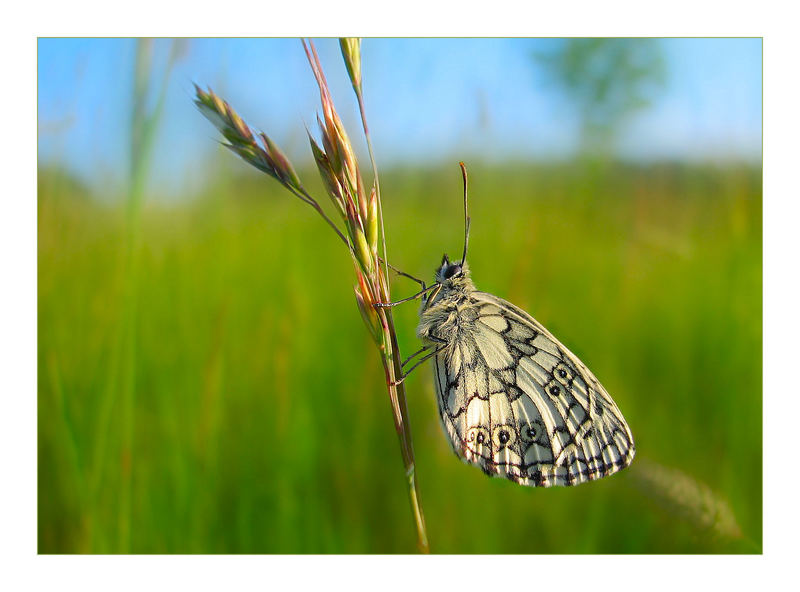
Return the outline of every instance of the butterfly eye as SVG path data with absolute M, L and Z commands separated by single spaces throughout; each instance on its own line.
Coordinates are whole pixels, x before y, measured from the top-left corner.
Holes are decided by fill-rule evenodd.
M 460 273 L 462 269 L 461 265 L 455 264 L 456 265 L 451 265 L 445 270 L 444 277 L 445 279 L 449 279 Z

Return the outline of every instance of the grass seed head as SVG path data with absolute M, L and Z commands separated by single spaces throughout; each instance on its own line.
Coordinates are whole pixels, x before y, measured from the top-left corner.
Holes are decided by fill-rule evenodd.
M 377 227 L 370 229 L 370 221 L 374 218 L 377 225 L 377 202 L 374 207 L 376 213 L 372 216 L 355 152 L 342 122 L 335 108 L 320 62 L 313 44 L 303 41 L 304 48 L 319 88 L 322 111 L 322 118 L 316 116 L 321 138 L 320 144 L 310 137 L 313 154 L 321 176 L 329 193 L 338 206 L 345 220 L 354 255 L 362 271 L 372 278 L 377 266 Z M 345 43 L 342 47 L 352 47 L 352 44 Z
M 261 145 L 243 119 L 223 100 L 210 89 L 205 91 L 195 84 L 196 99 L 195 103 L 200 111 L 222 134 L 229 143 L 224 145 L 250 164 L 273 177 L 288 188 L 302 192 L 302 184 L 289 160 L 273 141 L 263 132 L 259 134 Z
M 302 185 L 299 178 L 289 160 L 273 141 L 264 133 L 262 132 L 260 136 L 268 157 L 271 162 L 274 169 L 284 183 L 296 188 L 300 189 Z
M 705 484 L 676 469 L 663 466 L 654 462 L 641 459 L 637 469 L 632 475 L 636 475 L 639 488 L 670 513 L 687 521 L 701 532 L 726 539 L 735 540 L 742 538 L 742 532 L 727 500 L 716 494 Z
M 373 252 L 377 252 L 378 247 L 379 229 L 379 214 L 376 187 L 373 185 L 370 196 L 367 210 L 366 225 L 367 238 L 370 248 Z
M 331 199 L 337 207 L 340 215 L 345 216 L 345 202 L 343 192 L 327 153 L 319 146 L 310 133 L 308 133 L 309 140 L 313 155 L 321 178 L 325 186 L 326 191 Z
M 381 323 L 377 313 L 373 305 L 375 301 L 369 284 L 361 271 L 356 268 L 356 274 L 358 282 L 354 289 L 358 307 L 365 324 L 376 343 L 380 343 L 382 339 L 381 334 Z
M 357 95 L 361 95 L 361 38 L 346 37 L 348 38 L 340 38 L 340 47 L 350 80 Z

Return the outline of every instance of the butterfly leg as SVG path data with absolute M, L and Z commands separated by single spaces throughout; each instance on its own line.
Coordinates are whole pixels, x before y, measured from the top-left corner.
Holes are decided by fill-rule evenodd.
M 433 289 L 440 284 L 434 284 L 429 287 L 423 287 L 423 289 L 411 296 L 400 300 L 395 302 L 389 302 L 387 303 L 377 302 L 372 305 L 377 308 L 386 308 L 395 306 L 408 301 L 415 300 L 421 296 L 425 293 Z
M 421 280 L 399 269 L 391 264 L 387 262 L 381 257 L 379 257 L 380 264 L 385 262 L 387 266 L 399 275 L 407 278 L 417 283 L 418 283 L 424 290 L 426 286 L 423 280 Z
M 428 351 L 432 346 L 428 345 L 424 346 L 415 352 L 405 360 L 401 362 L 401 367 L 403 367 L 407 365 L 412 359 L 421 353 Z
M 424 362 L 441 352 L 445 347 L 447 343 L 446 341 L 439 338 L 434 338 L 432 339 L 438 343 L 425 346 L 407 358 L 401 365 L 401 368 L 405 366 L 414 358 L 421 353 L 428 352 L 427 354 L 418 360 L 407 370 L 403 370 L 402 376 L 397 381 L 391 382 L 392 386 L 395 386 L 403 382 L 407 376 L 409 376 L 411 372 Z

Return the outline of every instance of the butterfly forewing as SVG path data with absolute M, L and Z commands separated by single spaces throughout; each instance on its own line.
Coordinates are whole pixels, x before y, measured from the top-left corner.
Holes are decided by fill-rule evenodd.
M 572 485 L 609 475 L 629 465 L 635 453 L 630 431 L 617 406 L 587 367 L 538 322 L 519 308 L 493 295 L 476 291 L 466 291 L 444 323 L 430 322 L 431 335 L 448 322 L 456 327 L 447 331 L 448 342 L 436 356 L 434 366 L 437 400 L 444 429 L 456 454 L 467 462 L 476 465 L 489 475 L 505 477 L 524 485 L 537 486 Z

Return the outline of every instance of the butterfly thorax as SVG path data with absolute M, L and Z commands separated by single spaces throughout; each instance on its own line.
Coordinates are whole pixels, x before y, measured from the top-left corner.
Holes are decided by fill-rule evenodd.
M 454 343 L 457 331 L 468 331 L 477 317 L 477 310 L 470 297 L 475 290 L 467 263 L 451 264 L 445 255 L 441 267 L 437 270 L 435 287 L 430 294 L 423 298 L 420 310 L 420 321 L 417 331 L 419 338 L 427 343 Z

